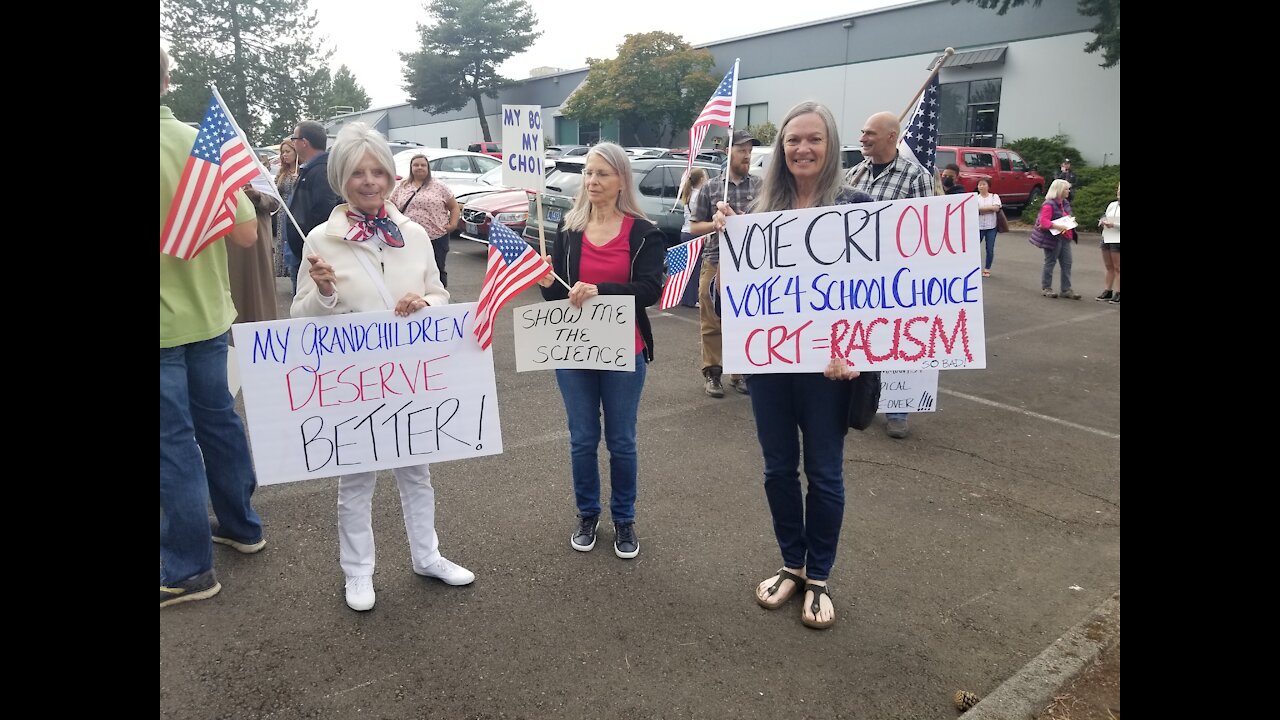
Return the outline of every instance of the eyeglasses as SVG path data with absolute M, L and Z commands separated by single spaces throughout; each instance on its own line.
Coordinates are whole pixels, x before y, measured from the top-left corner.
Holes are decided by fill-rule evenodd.
M 304 137 L 296 136 L 291 136 L 288 138 L 291 142 L 292 141 L 296 142 L 300 140 L 305 140 L 305 138 Z

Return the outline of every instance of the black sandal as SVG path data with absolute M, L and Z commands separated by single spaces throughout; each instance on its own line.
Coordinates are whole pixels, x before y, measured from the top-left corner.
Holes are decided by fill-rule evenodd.
M 816 618 L 821 610 L 820 603 L 820 596 L 826 594 L 830 600 L 832 597 L 827 586 L 808 583 L 805 587 L 805 592 L 813 592 L 813 598 L 809 606 L 809 615 Z M 808 615 L 806 615 L 802 606 L 801 620 L 804 625 L 811 628 L 820 629 L 826 629 L 832 626 L 835 621 L 834 608 L 834 603 L 832 600 L 833 610 L 832 618 L 828 621 L 822 622 L 815 620 L 810 620 Z
M 770 599 L 778 594 L 783 582 L 789 580 L 793 582 L 793 587 L 791 593 L 773 603 L 769 603 L 753 591 L 753 595 L 760 606 L 770 610 L 779 608 L 805 586 L 806 579 L 783 568 L 777 572 L 778 580 L 766 590 Z

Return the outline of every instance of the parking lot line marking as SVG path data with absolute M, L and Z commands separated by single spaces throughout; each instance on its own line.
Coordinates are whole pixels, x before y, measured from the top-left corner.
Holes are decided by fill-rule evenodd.
M 675 319 L 696 325 L 700 325 L 700 319 L 696 317 L 692 318 L 685 317 L 682 315 L 678 315 L 665 311 L 661 311 L 653 317 L 666 317 Z
M 939 393 L 975 402 L 996 408 L 1010 411 L 1030 417 L 1051 422 L 1116 440 L 1120 439 L 1120 434 L 1098 429 L 1061 419 L 1045 415 L 1014 406 L 959 392 L 940 388 Z
M 1105 316 L 1114 315 L 1113 311 L 1108 310 L 1065 319 L 1049 323 L 1029 327 L 1004 333 L 994 336 L 988 337 L 987 344 L 994 342 L 1009 339 L 1022 335 L 1039 332 L 1051 328 L 1074 323 L 1090 321 Z

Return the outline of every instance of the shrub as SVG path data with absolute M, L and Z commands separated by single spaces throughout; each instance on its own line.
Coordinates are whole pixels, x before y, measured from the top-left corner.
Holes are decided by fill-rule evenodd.
M 1069 138 L 1065 135 L 1057 135 L 1050 138 L 1029 137 L 1016 140 L 1007 145 L 1022 157 L 1024 161 L 1033 166 L 1050 182 L 1060 167 L 1062 160 L 1067 157 L 1072 158 L 1073 169 L 1078 175 L 1087 165 L 1076 148 L 1068 144 Z
M 1077 181 L 1072 209 L 1080 228 L 1084 231 L 1093 232 L 1097 231 L 1097 221 L 1104 214 L 1109 203 L 1115 199 L 1115 189 L 1120 180 L 1120 165 L 1098 168 L 1086 168 L 1076 171 Z M 1024 207 L 1021 216 L 1023 222 L 1034 224 L 1044 201 L 1043 196 L 1036 196 Z
M 758 124 L 747 128 L 757 140 L 759 140 L 762 146 L 770 146 L 774 141 L 777 134 L 777 129 L 771 121 L 765 121 L 764 123 Z

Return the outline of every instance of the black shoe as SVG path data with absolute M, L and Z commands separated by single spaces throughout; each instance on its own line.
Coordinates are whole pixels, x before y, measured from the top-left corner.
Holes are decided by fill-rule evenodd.
M 1111 299 L 1113 296 L 1113 292 L 1109 289 L 1105 289 L 1102 293 L 1098 295 L 1095 299 L 1099 301 L 1105 301 Z
M 180 603 L 191 601 L 207 599 L 217 594 L 221 588 L 220 584 L 217 580 L 212 569 L 170 586 L 160 585 L 160 608 Z
M 638 554 L 639 548 L 639 544 L 635 534 L 634 523 L 628 522 L 626 523 L 615 523 L 615 540 L 614 545 L 615 553 L 619 558 L 626 559 L 634 558 Z
M 1115 292 L 1109 301 L 1109 303 L 1114 304 L 1120 304 L 1120 292 Z
M 598 515 L 584 518 L 580 518 L 578 526 L 571 538 L 571 545 L 574 549 L 582 552 L 586 552 L 590 551 L 594 548 L 599 521 Z

